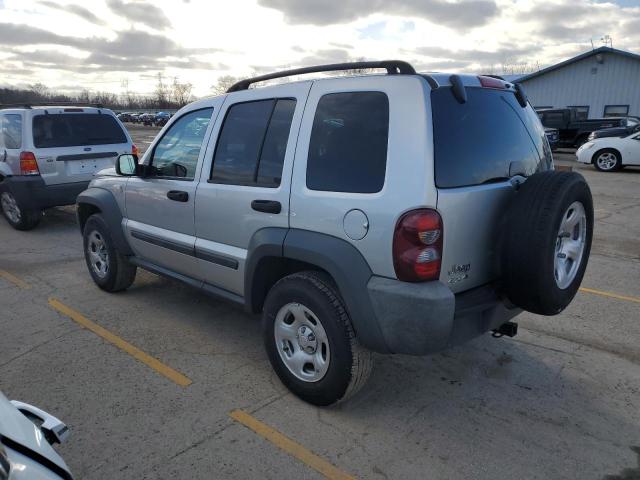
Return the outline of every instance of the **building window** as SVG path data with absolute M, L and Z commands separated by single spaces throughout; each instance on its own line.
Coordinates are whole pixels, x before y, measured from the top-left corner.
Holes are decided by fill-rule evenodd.
M 569 106 L 566 108 L 570 108 L 575 110 L 576 112 L 576 119 L 579 120 L 584 120 L 588 119 L 589 107 L 590 106 Z
M 553 109 L 553 106 L 535 106 L 534 109 L 535 111 L 539 111 L 544 110 Z
M 627 116 L 629 111 L 629 105 L 606 105 L 604 109 L 604 117 L 616 117 Z

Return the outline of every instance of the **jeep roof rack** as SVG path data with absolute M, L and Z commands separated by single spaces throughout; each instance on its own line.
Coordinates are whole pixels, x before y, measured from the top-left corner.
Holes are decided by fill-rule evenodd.
M 20 108 L 31 109 L 35 107 L 43 107 L 49 108 L 61 106 L 62 107 L 66 106 L 79 107 L 105 108 L 103 104 L 99 103 L 70 102 L 57 102 L 54 101 L 50 102 L 26 102 L 6 104 L 0 104 L 0 109 L 16 108 Z
M 332 64 L 300 68 L 271 73 L 242 80 L 235 83 L 227 90 L 227 93 L 244 90 L 247 90 L 252 84 L 264 81 L 296 75 L 325 72 L 340 71 L 371 68 L 386 69 L 389 75 L 399 74 L 408 75 L 412 75 L 416 74 L 414 67 L 405 61 L 393 60 L 385 61 L 371 61 L 353 62 Z

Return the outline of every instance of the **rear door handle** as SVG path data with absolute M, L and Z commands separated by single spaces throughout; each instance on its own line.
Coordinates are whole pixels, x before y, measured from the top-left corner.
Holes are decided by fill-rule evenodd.
M 277 201 L 263 200 L 254 200 L 250 203 L 253 210 L 266 213 L 278 214 L 282 211 L 281 203 Z
M 188 192 L 172 190 L 172 191 L 167 192 L 167 198 L 174 201 L 183 202 L 187 202 L 189 198 Z

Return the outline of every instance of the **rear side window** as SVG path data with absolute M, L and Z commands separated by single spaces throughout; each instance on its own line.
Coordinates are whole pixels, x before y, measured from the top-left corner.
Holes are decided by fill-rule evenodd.
M 450 88 L 440 88 L 432 92 L 432 105 L 436 187 L 448 188 L 477 185 L 507 179 L 517 174 L 529 176 L 550 163 L 550 152 L 543 128 L 534 110 L 529 106 L 522 108 L 512 92 L 478 88 L 467 88 L 467 102 L 461 105 L 454 97 Z
M 284 159 L 296 103 L 295 99 L 270 99 L 236 104 L 229 108 L 220 133 L 214 156 L 212 172 L 210 182 L 217 183 L 270 187 L 274 188 L 280 185 Z
M 324 95 L 318 103 L 312 129 L 307 164 L 306 184 L 309 189 L 314 190 L 338 192 L 369 193 L 379 192 L 384 185 L 386 165 L 389 122 L 389 103 L 386 94 L 379 92 L 350 92 Z
M 33 117 L 33 139 L 35 148 L 45 148 L 83 146 L 127 143 L 126 135 L 114 117 L 108 114 L 93 114 L 85 113 L 81 114 L 67 113 L 60 114 L 41 114 Z
M 0 126 L 1 144 L 7 149 L 19 149 L 22 145 L 22 117 L 18 114 L 8 114 L 0 116 Z

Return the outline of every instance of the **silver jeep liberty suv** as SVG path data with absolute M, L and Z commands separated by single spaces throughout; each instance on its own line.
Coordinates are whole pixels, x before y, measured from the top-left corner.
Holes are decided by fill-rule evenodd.
M 137 266 L 187 283 L 204 291 L 242 305 L 248 312 L 262 313 L 264 340 L 269 359 L 283 383 L 300 398 L 317 405 L 329 405 L 353 395 L 366 381 L 372 365 L 371 352 L 423 355 L 449 348 L 489 331 L 513 336 L 518 325 L 510 321 L 523 310 L 551 316 L 561 312 L 572 300 L 582 280 L 590 250 L 593 225 L 592 197 L 585 179 L 575 172 L 555 172 L 545 131 L 520 87 L 491 76 L 420 74 L 401 60 L 330 65 L 287 71 L 244 80 L 231 87 L 227 94 L 194 102 L 181 110 L 169 121 L 140 161 L 134 155 L 121 155 L 114 170 L 102 173 L 78 199 L 78 213 L 88 269 L 97 286 L 109 292 L 124 290 L 133 283 Z M 386 74 L 316 79 L 250 89 L 253 83 L 294 75 L 357 68 L 384 69 Z

